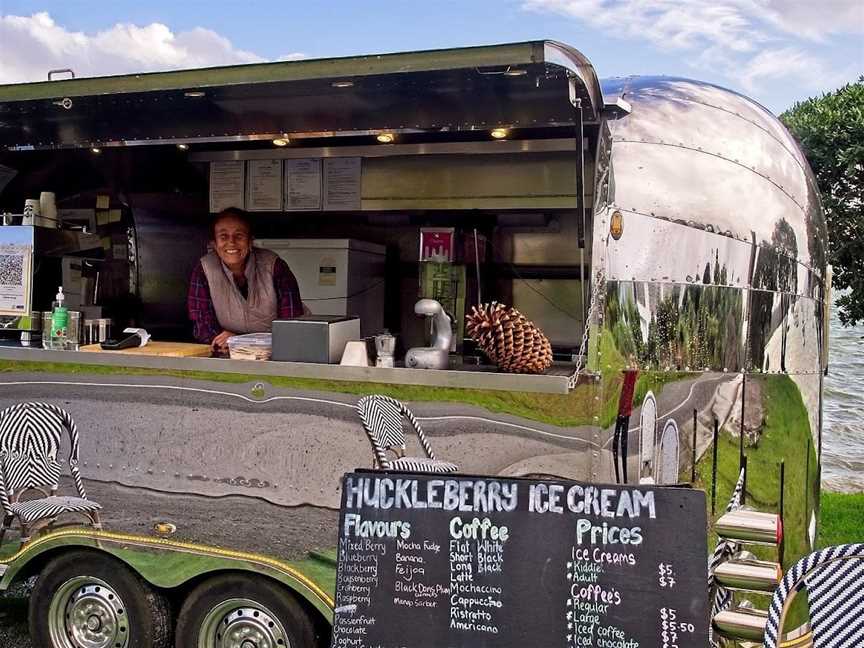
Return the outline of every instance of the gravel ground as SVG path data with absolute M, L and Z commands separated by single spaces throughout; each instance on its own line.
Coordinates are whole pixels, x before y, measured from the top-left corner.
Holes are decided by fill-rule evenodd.
M 15 586 L 7 592 L 0 595 L 0 648 L 31 648 L 32 645 L 30 641 L 27 626 L 27 608 L 30 583 L 26 583 Z

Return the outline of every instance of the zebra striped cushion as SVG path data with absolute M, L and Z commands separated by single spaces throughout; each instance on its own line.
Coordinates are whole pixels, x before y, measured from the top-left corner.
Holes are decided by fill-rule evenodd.
M 75 497 L 59 496 L 23 501 L 11 505 L 11 512 L 16 515 L 26 524 L 42 519 L 53 518 L 65 513 L 83 512 L 88 513 L 100 510 L 101 506 L 97 503 L 90 500 Z
M 390 464 L 389 469 L 396 471 L 417 472 L 444 473 L 455 473 L 458 469 L 457 465 L 446 461 L 434 459 L 410 457 L 402 457 L 389 462 Z

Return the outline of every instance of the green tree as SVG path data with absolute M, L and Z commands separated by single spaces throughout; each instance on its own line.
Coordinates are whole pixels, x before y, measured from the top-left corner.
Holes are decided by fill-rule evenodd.
M 836 91 L 797 104 L 781 115 L 781 119 L 798 140 L 815 174 L 820 191 L 829 233 L 829 261 L 833 267 L 833 284 L 836 289 L 848 289 L 837 301 L 840 321 L 845 325 L 853 325 L 864 320 L 864 76 L 855 83 L 851 83 Z

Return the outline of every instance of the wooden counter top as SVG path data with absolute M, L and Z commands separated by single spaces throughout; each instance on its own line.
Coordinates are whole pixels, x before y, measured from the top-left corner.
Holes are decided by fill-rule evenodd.
M 140 356 L 181 357 L 210 357 L 211 353 L 210 346 L 205 344 L 151 341 L 143 347 L 136 347 L 113 351 L 103 350 L 99 344 L 94 344 L 80 347 L 80 351 L 87 352 L 96 352 Z

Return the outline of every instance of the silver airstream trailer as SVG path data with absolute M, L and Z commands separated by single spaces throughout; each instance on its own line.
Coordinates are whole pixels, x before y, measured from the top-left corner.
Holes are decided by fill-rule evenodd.
M 561 477 L 601 483 L 689 483 L 707 493 L 710 520 L 718 519 L 744 467 L 746 504 L 782 517 L 784 540 L 763 548 L 759 557 L 787 565 L 814 548 L 818 520 L 827 236 L 815 181 L 795 142 L 773 114 L 747 98 L 714 85 L 670 77 L 632 77 L 599 81 L 589 61 L 573 48 L 550 41 L 510 45 L 0 86 L 0 210 L 11 212 L 0 232 L 2 275 L 20 283 L 18 299 L 1 294 L 0 404 L 46 400 L 67 409 L 81 429 L 81 468 L 90 496 L 103 505 L 104 531 L 83 527 L 49 529 L 25 545 L 0 546 L 0 589 L 40 572 L 31 602 L 31 630 L 45 645 L 81 648 L 77 618 L 44 612 L 76 601 L 71 590 L 40 585 L 65 574 L 83 585 L 97 581 L 116 596 L 127 591 L 104 570 L 88 572 L 101 559 L 136 575 L 149 597 L 172 599 L 180 616 L 177 645 L 192 645 L 221 624 L 239 632 L 255 624 L 231 607 L 206 605 L 230 573 L 247 609 L 273 616 L 273 625 L 259 629 L 272 644 L 317 638 L 325 646 L 333 605 L 333 547 L 341 474 L 372 463 L 373 452 L 354 409 L 360 395 L 384 393 L 410 405 L 436 453 L 470 474 Z M 311 313 L 343 318 L 363 310 L 363 337 L 396 333 L 395 367 L 215 358 L 192 339 L 186 312 L 187 278 L 207 246 L 207 215 L 228 204 L 248 209 L 258 237 L 286 255 Z M 492 299 L 516 307 L 546 333 L 555 361 L 542 375 L 502 374 L 467 337 L 458 314 Z M 132 353 L 105 351 L 85 328 L 75 349 L 41 349 L 41 316 L 62 283 L 85 320 L 146 328 L 154 341 Z M 419 297 L 437 297 L 453 316 L 455 333 L 447 370 L 411 369 L 398 362 L 408 348 L 426 345 L 426 328 L 413 309 Z M 43 192 L 55 193 L 60 229 L 19 223 L 23 204 Z M 102 646 L 117 642 L 117 624 L 88 630 Z M 445 237 L 436 257 L 425 254 L 422 242 L 429 231 Z M 162 646 L 168 635 L 132 645 Z

